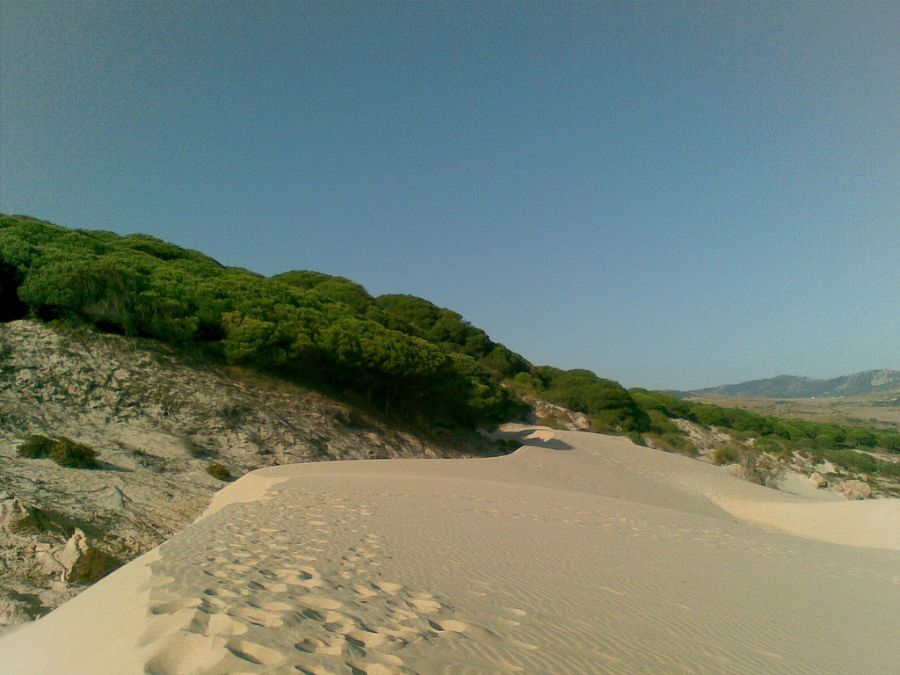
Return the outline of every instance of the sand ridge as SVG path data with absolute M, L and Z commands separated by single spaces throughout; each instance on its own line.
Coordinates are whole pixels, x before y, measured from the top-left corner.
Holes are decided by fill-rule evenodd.
M 205 516 L 148 556 L 123 568 L 44 619 L 0 639 L 1 673 L 462 672 L 560 672 L 889 673 L 900 659 L 900 648 L 892 627 L 900 597 L 900 557 L 889 535 L 900 523 L 897 500 L 817 504 L 743 482 L 714 467 L 599 435 L 512 426 L 507 430 L 527 445 L 512 455 L 494 459 L 353 461 L 284 466 L 254 472 L 221 492 Z M 870 525 L 861 547 L 848 545 L 862 522 Z M 845 545 L 811 540 L 831 520 L 828 537 Z M 804 537 L 772 530 L 779 525 Z

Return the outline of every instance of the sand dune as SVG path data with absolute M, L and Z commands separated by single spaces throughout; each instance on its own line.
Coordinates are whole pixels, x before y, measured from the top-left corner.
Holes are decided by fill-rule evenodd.
M 716 467 L 632 445 L 626 440 L 584 433 L 510 427 L 527 445 L 512 455 L 495 459 L 351 461 L 284 466 L 254 472 L 219 493 L 205 516 L 158 549 L 119 570 L 40 621 L 0 638 L 0 673 L 468 672 L 589 673 L 890 673 L 900 661 L 896 621 L 900 598 L 900 500 L 821 504 L 742 482 Z

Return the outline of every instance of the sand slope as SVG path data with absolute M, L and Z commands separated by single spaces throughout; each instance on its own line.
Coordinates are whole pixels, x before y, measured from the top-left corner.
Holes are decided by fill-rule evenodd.
M 896 622 L 900 598 L 900 502 L 814 503 L 743 482 L 715 467 L 594 434 L 513 428 L 527 446 L 512 455 L 496 459 L 355 461 L 284 466 L 255 472 L 222 491 L 204 517 L 155 551 L 130 564 L 38 622 L 0 638 L 0 673 L 366 672 L 881 673 L 896 672 L 900 651 Z

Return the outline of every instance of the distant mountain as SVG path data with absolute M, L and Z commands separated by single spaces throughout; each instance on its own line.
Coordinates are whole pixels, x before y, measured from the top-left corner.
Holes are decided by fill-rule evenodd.
M 900 371 L 884 370 L 865 371 L 845 376 L 822 380 L 796 376 L 782 375 L 771 378 L 718 386 L 691 391 L 687 395 L 716 395 L 742 397 L 787 398 L 832 397 L 857 396 L 895 390 L 900 390 Z

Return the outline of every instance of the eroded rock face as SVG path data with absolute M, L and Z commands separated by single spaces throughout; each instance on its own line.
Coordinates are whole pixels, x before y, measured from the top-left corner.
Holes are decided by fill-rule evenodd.
M 555 404 L 550 403 L 546 401 L 536 399 L 530 401 L 532 408 L 535 420 L 539 420 L 542 418 L 552 417 L 563 427 L 570 430 L 583 431 L 590 431 L 591 426 L 589 418 L 584 413 L 576 412 Z
M 107 554 L 93 546 L 85 535 L 80 529 L 76 529 L 66 544 L 59 558 L 59 562 L 63 568 L 62 581 L 71 584 L 88 584 L 97 581 L 114 568 L 115 560 Z
M 872 494 L 872 489 L 869 484 L 860 480 L 846 480 L 839 484 L 838 488 L 848 500 L 859 500 L 871 498 Z
M 0 322 L 0 601 L 10 622 L 49 611 L 107 571 L 108 565 L 128 561 L 156 546 L 196 518 L 223 484 L 205 473 L 210 461 L 224 464 L 235 477 L 256 468 L 293 462 L 402 457 L 433 457 L 451 454 L 408 434 L 388 429 L 349 407 L 304 389 L 253 374 L 226 372 L 206 364 L 186 361 L 158 343 L 81 330 L 64 330 L 33 321 Z M 91 470 L 64 468 L 49 460 L 18 457 L 17 448 L 29 434 L 70 437 L 96 450 L 101 467 Z

